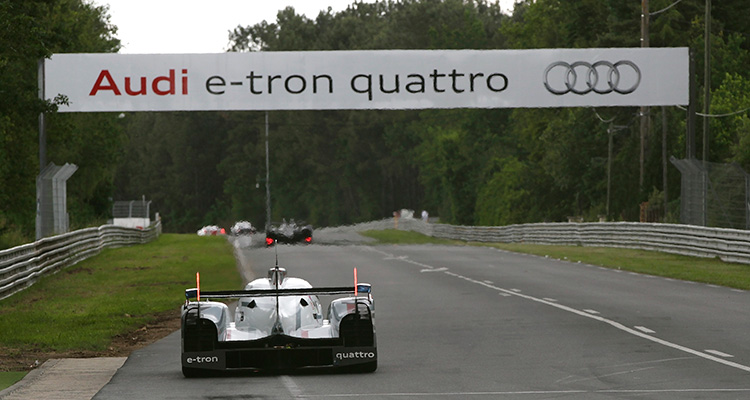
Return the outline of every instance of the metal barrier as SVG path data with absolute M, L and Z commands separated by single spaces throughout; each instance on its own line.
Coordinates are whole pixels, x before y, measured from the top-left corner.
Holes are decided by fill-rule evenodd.
M 628 222 L 576 223 L 533 223 L 495 227 L 481 226 L 461 226 L 427 223 L 417 219 L 400 219 L 397 229 L 414 231 L 437 238 L 479 242 L 522 243 L 573 246 L 607 247 L 637 249 L 700 257 L 717 258 L 727 262 L 750 264 L 750 231 L 722 228 L 713 228 L 690 225 Z M 376 229 L 393 229 L 396 225 L 392 218 L 360 224 L 353 228 L 358 231 Z
M 128 228 L 111 225 L 106 225 L 96 228 L 88 228 L 60 235 L 44 238 L 36 242 L 0 251 L 0 300 L 8 297 L 30 286 L 39 278 L 45 275 L 51 274 L 97 254 L 104 248 L 146 243 L 152 241 L 161 234 L 161 222 L 157 220 L 152 226 L 147 229 Z
M 417 219 L 402 219 L 396 224 L 392 218 L 343 227 L 323 228 L 334 231 L 356 231 L 394 229 L 414 231 L 437 238 L 481 242 L 522 243 L 554 245 L 626 248 L 663 252 L 691 256 L 717 258 L 727 262 L 750 264 L 750 231 L 731 229 L 672 224 L 622 222 L 606 223 L 541 223 L 513 225 L 496 227 L 478 226 L 461 226 L 427 223 Z M 40 240 L 34 243 L 20 246 L 0 252 L 0 299 L 5 298 L 29 286 L 41 276 L 55 272 L 97 254 L 105 247 L 115 247 L 149 242 L 159 236 L 162 224 L 158 221 L 146 230 L 105 225 L 98 228 L 89 228 Z

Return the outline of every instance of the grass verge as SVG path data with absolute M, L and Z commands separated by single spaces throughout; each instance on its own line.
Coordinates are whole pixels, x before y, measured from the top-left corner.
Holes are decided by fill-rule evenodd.
M 411 231 L 383 230 L 362 232 L 363 235 L 377 239 L 380 243 L 395 244 L 427 244 L 470 245 L 491 247 L 515 252 L 531 254 L 557 259 L 577 262 L 652 275 L 725 286 L 750 291 L 750 265 L 724 262 L 718 259 L 683 256 L 658 252 L 615 248 L 541 245 L 510 243 L 491 243 L 467 242 L 434 238 Z
M 467 242 L 456 240 L 452 240 L 436 238 L 411 231 L 407 231 L 391 229 L 386 229 L 384 230 L 372 230 L 360 232 L 363 236 L 365 236 L 373 238 L 384 244 L 433 244 L 456 245 L 466 245 Z
M 56 274 L 42 278 L 31 287 L 0 302 L 0 370 L 18 370 L 20 366 L 28 366 L 28 360 L 19 364 L 13 361 L 40 358 L 54 358 L 58 355 L 89 356 L 108 355 L 116 351 L 118 338 L 135 336 L 134 332 L 141 332 L 157 319 L 179 319 L 179 307 L 184 300 L 184 289 L 195 286 L 196 271 L 201 273 L 201 289 L 216 290 L 239 287 L 242 283 L 230 245 L 224 237 L 199 237 L 195 235 L 164 234 L 157 240 L 147 244 L 104 250 L 97 256 L 83 261 Z M 11 375 L 0 374 L 0 390 L 3 384 Z
M 26 374 L 28 372 L 22 371 L 13 371 L 11 372 L 0 372 L 0 390 L 4 389 L 11 386 L 22 379 Z

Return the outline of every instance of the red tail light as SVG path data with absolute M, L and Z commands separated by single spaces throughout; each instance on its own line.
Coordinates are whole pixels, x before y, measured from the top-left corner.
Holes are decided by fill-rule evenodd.
M 267 246 L 273 245 L 274 241 L 272 238 L 268 237 L 267 236 L 266 241 Z
M 307 237 L 304 239 L 306 243 L 311 243 L 312 239 L 311 235 L 310 237 Z

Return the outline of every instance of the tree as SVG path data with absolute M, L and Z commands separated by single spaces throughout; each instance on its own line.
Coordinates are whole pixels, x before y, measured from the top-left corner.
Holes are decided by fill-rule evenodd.
M 636 107 L 471 110 L 270 112 L 271 196 L 273 219 L 299 217 L 317 225 L 338 225 L 385 217 L 400 208 L 427 209 L 444 222 L 466 224 L 497 224 L 564 220 L 569 216 L 583 216 L 590 221 L 607 212 L 608 129 L 616 129 L 612 136 L 610 219 L 635 220 L 640 203 L 663 193 L 662 144 L 676 158 L 684 157 L 685 111 L 675 107 L 650 109 L 652 133 L 647 136 L 644 184 L 639 192 L 640 116 Z M 322 11 L 313 20 L 299 15 L 290 7 L 280 11 L 275 21 L 237 27 L 230 35 L 232 51 L 348 50 L 371 49 L 456 49 L 640 47 L 641 4 L 616 0 L 528 0 L 516 3 L 512 17 L 501 13 L 498 3 L 466 0 L 401 0 L 367 3 L 355 2 L 342 12 Z M 152 144 L 136 153 L 135 161 L 127 160 L 130 181 L 157 191 L 174 190 L 177 194 L 158 193 L 152 197 L 169 203 L 167 215 L 175 222 L 166 228 L 193 232 L 196 224 L 224 219 L 265 219 L 265 160 L 263 112 L 182 115 L 186 125 L 163 113 L 145 117 L 143 125 L 128 125 L 133 150 L 136 139 Z M 728 113 L 748 107 L 742 94 L 748 77 L 747 26 L 739 15 L 747 8 L 744 0 L 728 0 L 714 4 L 712 42 L 714 110 Z M 672 0 L 652 0 L 652 10 L 666 10 L 651 16 L 651 46 L 688 46 L 697 50 L 697 59 L 703 58 L 703 0 L 684 0 L 670 8 Z M 745 113 L 712 121 L 713 140 L 712 159 L 747 162 Z M 182 153 L 198 157 L 200 152 L 208 152 L 220 162 L 205 162 L 201 186 L 188 189 L 184 177 L 160 178 L 163 174 L 179 174 L 188 169 Z M 667 190 L 678 194 L 679 175 L 671 165 Z M 161 175 L 138 171 L 139 164 L 156 166 Z M 191 201 L 185 190 L 200 191 L 201 202 Z M 196 139 L 201 134 L 220 138 L 216 144 Z M 219 189 L 209 182 L 209 178 L 222 182 Z M 659 130 L 667 130 L 665 144 Z M 187 132 L 197 136 L 192 145 Z
M 117 51 L 120 42 L 113 37 L 117 30 L 110 25 L 106 7 L 100 7 L 78 0 L 7 0 L 0 2 L 0 77 L 0 141 L 0 248 L 29 241 L 34 237 L 35 203 L 35 178 L 38 171 L 38 115 L 42 112 L 53 113 L 55 105 L 38 99 L 37 62 L 56 52 L 94 52 Z M 102 131 L 95 132 L 88 138 L 89 128 L 100 124 L 106 118 L 111 124 L 115 117 L 94 117 L 73 116 L 55 119 L 48 131 L 50 142 L 49 160 L 60 163 L 69 162 L 85 164 L 92 143 L 110 146 L 104 149 L 97 147 L 105 153 L 119 146 L 119 141 L 102 137 Z M 111 173 L 115 159 L 98 160 L 109 166 L 91 164 L 93 171 L 78 172 L 85 182 L 79 189 L 74 180 L 68 185 L 74 220 L 80 215 L 99 214 L 102 202 L 109 194 L 105 188 L 111 184 Z M 72 139 L 71 132 L 76 132 L 76 138 Z M 73 157 L 61 161 L 59 157 Z M 109 174 L 101 170 L 109 168 Z M 60 140 L 63 136 L 71 140 Z

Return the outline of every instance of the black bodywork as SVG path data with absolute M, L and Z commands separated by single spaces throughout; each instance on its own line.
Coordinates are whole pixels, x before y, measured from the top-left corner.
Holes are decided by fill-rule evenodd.
M 266 245 L 271 246 L 277 243 L 290 244 L 295 244 L 299 243 L 304 244 L 308 244 L 312 243 L 313 229 L 311 225 L 302 223 L 298 223 L 293 220 L 289 222 L 284 221 L 280 224 L 271 224 L 266 230 Z

